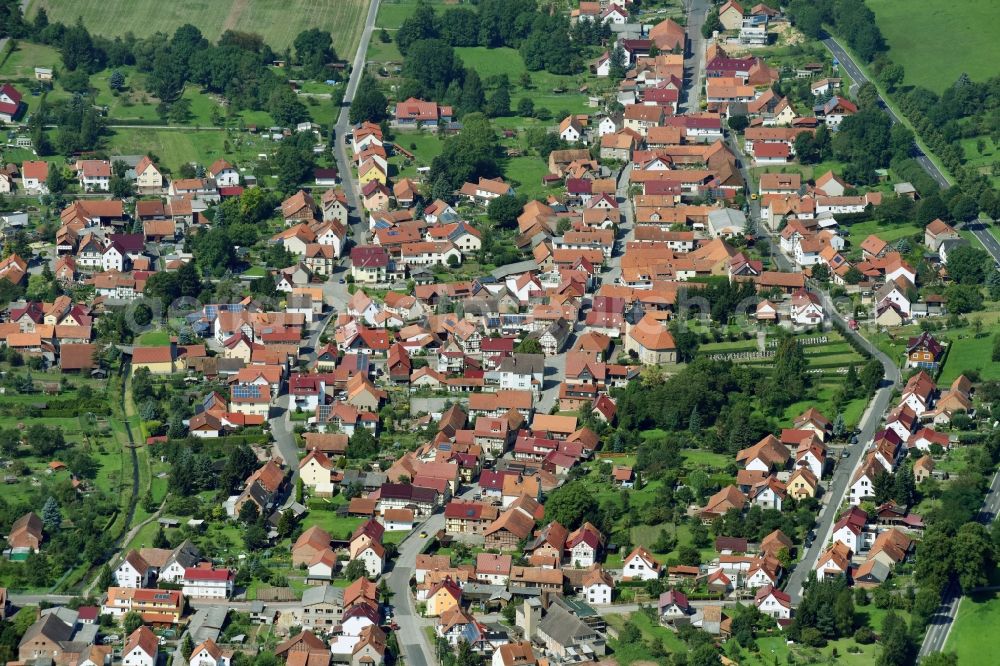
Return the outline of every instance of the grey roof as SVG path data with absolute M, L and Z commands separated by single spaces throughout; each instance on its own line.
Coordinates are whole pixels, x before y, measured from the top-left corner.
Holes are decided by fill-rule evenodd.
M 169 567 L 172 563 L 177 562 L 180 566 L 185 568 L 192 567 L 199 563 L 201 560 L 200 550 L 187 539 L 176 548 L 168 558 L 165 564 L 164 568 Z
M 144 156 L 142 155 L 118 155 L 110 157 L 110 161 L 113 165 L 117 161 L 124 162 L 128 167 L 133 168 L 137 166 L 139 162 Z
M 59 606 L 41 610 L 40 616 L 55 615 L 66 624 L 70 627 L 74 627 L 78 620 L 79 615 L 77 611 L 63 606 Z
M 479 599 L 488 599 L 510 597 L 509 593 L 504 585 L 497 585 L 468 582 L 463 588 L 463 597 Z
M 540 622 L 538 627 L 539 631 L 547 635 L 559 645 L 564 647 L 574 645 L 587 640 L 597 639 L 597 631 L 587 626 L 584 622 L 560 605 L 553 604 L 546 615 Z
M 386 476 L 384 473 L 376 472 L 364 472 L 360 470 L 350 469 L 344 471 L 342 485 L 347 486 L 356 483 L 366 488 L 377 488 L 386 482 Z
M 547 328 L 545 332 L 551 335 L 561 344 L 569 337 L 571 331 L 570 324 L 564 319 L 557 319 Z
M 343 602 L 343 589 L 324 584 L 323 585 L 311 586 L 305 589 L 302 596 L 302 606 L 308 606 L 324 603 L 336 606 L 342 606 Z
M 708 216 L 708 221 L 711 231 L 716 234 L 723 229 L 732 227 L 739 229 L 745 229 L 747 222 L 745 214 L 741 211 L 730 208 L 722 208 L 711 211 Z
M 87 646 L 92 645 L 96 642 L 98 633 L 100 626 L 97 624 L 82 624 L 75 633 L 73 639 L 73 643 L 81 643 Z
M 532 259 L 502 266 L 491 271 L 490 275 L 499 280 L 509 276 L 537 270 L 537 263 Z
M 507 357 L 502 360 L 498 370 L 502 373 L 507 373 L 540 375 L 544 373 L 544 354 L 539 354 L 516 353 Z
M 882 581 L 887 580 L 891 572 L 891 568 L 882 561 L 876 560 L 872 565 L 870 574 L 875 580 Z
M 190 620 L 189 629 L 195 644 L 211 639 L 217 642 L 228 612 L 226 608 L 216 606 L 212 606 L 197 610 Z
M 894 291 L 898 291 L 905 296 L 905 294 L 894 281 L 888 281 L 876 291 L 875 296 L 876 302 L 881 301 Z
M 42 617 L 29 627 L 19 643 L 19 647 L 24 645 L 40 635 L 56 643 L 61 643 L 70 641 L 73 635 L 73 627 L 67 624 L 55 613 L 51 613 Z

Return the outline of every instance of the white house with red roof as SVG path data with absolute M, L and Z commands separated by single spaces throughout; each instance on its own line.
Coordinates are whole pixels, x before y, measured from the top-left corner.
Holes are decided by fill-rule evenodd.
M 207 175 L 216 181 L 217 188 L 238 186 L 240 182 L 240 178 L 238 170 L 232 165 L 224 159 L 218 159 L 207 169 Z
M 394 112 L 393 125 L 397 127 L 422 127 L 433 130 L 441 125 L 450 123 L 453 115 L 452 106 L 440 106 L 436 102 L 420 100 L 411 97 L 406 100 L 396 104 Z
M 182 592 L 186 597 L 224 599 L 229 599 L 233 592 L 235 575 L 230 569 L 225 568 L 215 569 L 208 565 L 185 568 L 184 576 L 182 580 Z
M 642 546 L 638 546 L 623 560 L 622 575 L 623 580 L 651 580 L 659 578 L 662 568 L 661 564 L 653 558 L 652 554 Z
M 803 288 L 795 291 L 792 295 L 790 309 L 790 315 L 793 322 L 797 324 L 806 325 L 817 325 L 823 322 L 824 318 L 824 312 L 819 297 L 815 294 Z
M 777 620 L 787 620 L 791 618 L 792 605 L 790 596 L 786 593 L 772 585 L 767 585 L 758 589 L 754 599 L 754 604 L 762 613 L 771 617 Z
M 42 161 L 26 161 L 22 163 L 21 171 L 22 187 L 26 193 L 33 194 L 48 194 L 47 182 L 49 173 L 49 166 L 48 162 Z
M 946 450 L 950 444 L 950 439 L 947 433 L 937 431 L 932 428 L 924 427 L 917 432 L 910 436 L 906 443 L 908 449 L 916 448 L 924 452 L 929 451 L 931 446 L 936 444 Z
M 85 192 L 90 191 L 95 191 L 108 192 L 110 189 L 110 180 L 112 173 L 111 163 L 106 160 L 79 160 L 76 164 L 76 169 L 80 186 Z
M 156 666 L 158 658 L 158 639 L 149 627 L 143 625 L 130 634 L 122 651 L 122 666 Z
M 597 562 L 603 543 L 603 538 L 599 530 L 587 521 L 579 528 L 570 533 L 566 540 L 565 547 L 568 560 L 573 566 L 586 568 Z
M 229 658 L 218 646 L 212 639 L 208 639 L 195 646 L 188 661 L 189 666 L 229 666 Z
M 22 95 L 13 85 L 6 83 L 0 86 L 0 121 L 7 123 L 11 123 L 19 114 Z

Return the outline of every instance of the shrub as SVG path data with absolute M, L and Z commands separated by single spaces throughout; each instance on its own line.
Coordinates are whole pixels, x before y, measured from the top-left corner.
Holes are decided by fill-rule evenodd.
M 869 627 L 861 627 L 854 633 L 853 637 L 856 642 L 863 645 L 868 645 L 874 643 L 876 639 L 875 633 Z

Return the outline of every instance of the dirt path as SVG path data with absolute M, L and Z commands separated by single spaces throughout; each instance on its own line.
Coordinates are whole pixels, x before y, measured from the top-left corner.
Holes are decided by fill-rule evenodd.
M 232 5 L 230 10 L 223 24 L 222 31 L 231 30 L 235 30 L 240 18 L 247 7 L 249 0 L 236 0 Z

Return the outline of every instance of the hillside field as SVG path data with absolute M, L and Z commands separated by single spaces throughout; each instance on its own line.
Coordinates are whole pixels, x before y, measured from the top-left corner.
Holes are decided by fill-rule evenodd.
M 227 29 L 259 33 L 277 53 L 291 45 L 298 33 L 309 28 L 316 27 L 331 31 L 337 55 L 349 61 L 356 51 L 369 5 L 369 0 L 235 0 L 225 3 L 206 0 L 176 0 L 167 4 L 153 0 L 32 0 L 27 11 L 28 18 L 32 19 L 40 7 L 45 7 L 50 20 L 73 24 L 80 16 L 90 31 L 111 37 L 131 32 L 137 36 L 145 36 L 160 31 L 171 33 L 178 27 L 187 23 L 197 26 L 208 39 L 214 41 Z
M 905 68 L 905 83 L 925 87 L 938 93 L 952 84 L 964 71 L 972 80 L 983 81 L 997 74 L 996 63 L 1000 55 L 1000 44 L 993 29 L 997 24 L 997 5 L 995 0 L 916 0 L 909 2 L 898 0 L 866 0 L 866 4 L 875 12 L 878 25 L 890 48 L 889 56 Z

